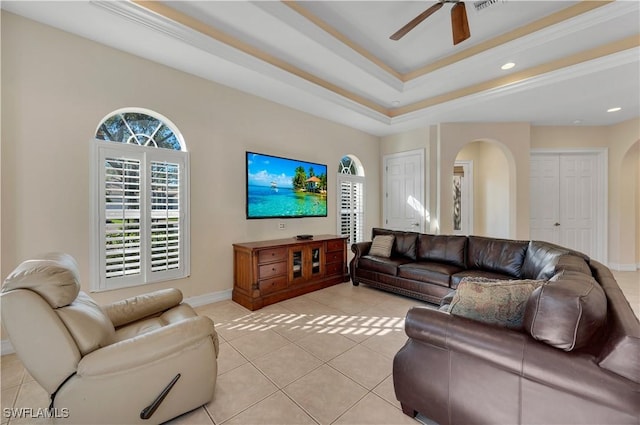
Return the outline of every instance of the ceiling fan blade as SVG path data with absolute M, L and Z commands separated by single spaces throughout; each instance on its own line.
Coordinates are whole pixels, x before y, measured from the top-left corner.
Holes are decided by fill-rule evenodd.
M 398 40 L 401 38 L 431 15 L 440 9 L 443 5 L 445 1 L 440 1 L 439 3 L 435 4 L 423 12 L 408 23 L 390 37 L 391 40 Z
M 451 17 L 453 40 L 453 44 L 455 45 L 469 38 L 470 36 L 470 32 L 467 17 L 465 5 L 463 2 L 457 2 L 451 10 Z

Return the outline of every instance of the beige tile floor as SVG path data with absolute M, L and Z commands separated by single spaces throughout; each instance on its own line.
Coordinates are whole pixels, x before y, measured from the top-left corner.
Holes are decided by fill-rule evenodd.
M 170 424 L 407 424 L 432 423 L 420 416 L 418 422 L 401 413 L 399 404 L 395 399 L 391 374 L 393 356 L 406 340 L 403 327 L 405 314 L 411 306 L 427 304 L 362 286 L 356 287 L 347 282 L 251 312 L 229 300 L 197 308 L 199 313 L 209 316 L 215 321 L 221 344 L 218 362 L 218 380 L 213 402 L 175 419 Z M 15 355 L 6 355 L 1 360 L 1 407 L 47 407 L 48 395 L 24 369 Z M 640 317 L 640 272 L 614 272 L 636 314 Z M 11 424 L 29 423 L 21 420 L 10 420 Z M 3 415 L 1 424 L 10 423 Z

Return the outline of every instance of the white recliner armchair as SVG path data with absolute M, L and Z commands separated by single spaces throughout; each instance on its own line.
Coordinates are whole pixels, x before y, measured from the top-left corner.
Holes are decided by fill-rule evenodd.
M 77 263 L 70 255 L 53 253 L 23 262 L 7 277 L 0 292 L 2 323 L 19 358 L 28 372 L 51 396 L 51 407 L 55 422 L 91 424 L 95 423 L 124 424 L 145 423 L 156 425 L 212 401 L 217 374 L 218 337 L 212 321 L 207 317 L 197 315 L 189 305 L 182 303 L 182 293 L 176 289 L 161 290 L 99 307 L 87 294 L 80 291 Z

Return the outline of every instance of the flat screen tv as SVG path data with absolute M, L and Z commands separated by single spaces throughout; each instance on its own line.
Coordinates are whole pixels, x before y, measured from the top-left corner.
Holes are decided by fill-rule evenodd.
M 251 219 L 284 218 L 317 217 L 327 217 L 327 165 L 320 164 L 252 152 L 246 152 L 246 218 Z

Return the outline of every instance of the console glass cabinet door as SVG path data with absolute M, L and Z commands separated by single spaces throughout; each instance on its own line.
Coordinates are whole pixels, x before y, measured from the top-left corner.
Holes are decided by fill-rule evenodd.
M 314 278 L 323 276 L 324 268 L 324 243 L 314 243 L 309 245 L 293 247 L 289 248 L 289 281 L 292 283 L 303 282 Z

